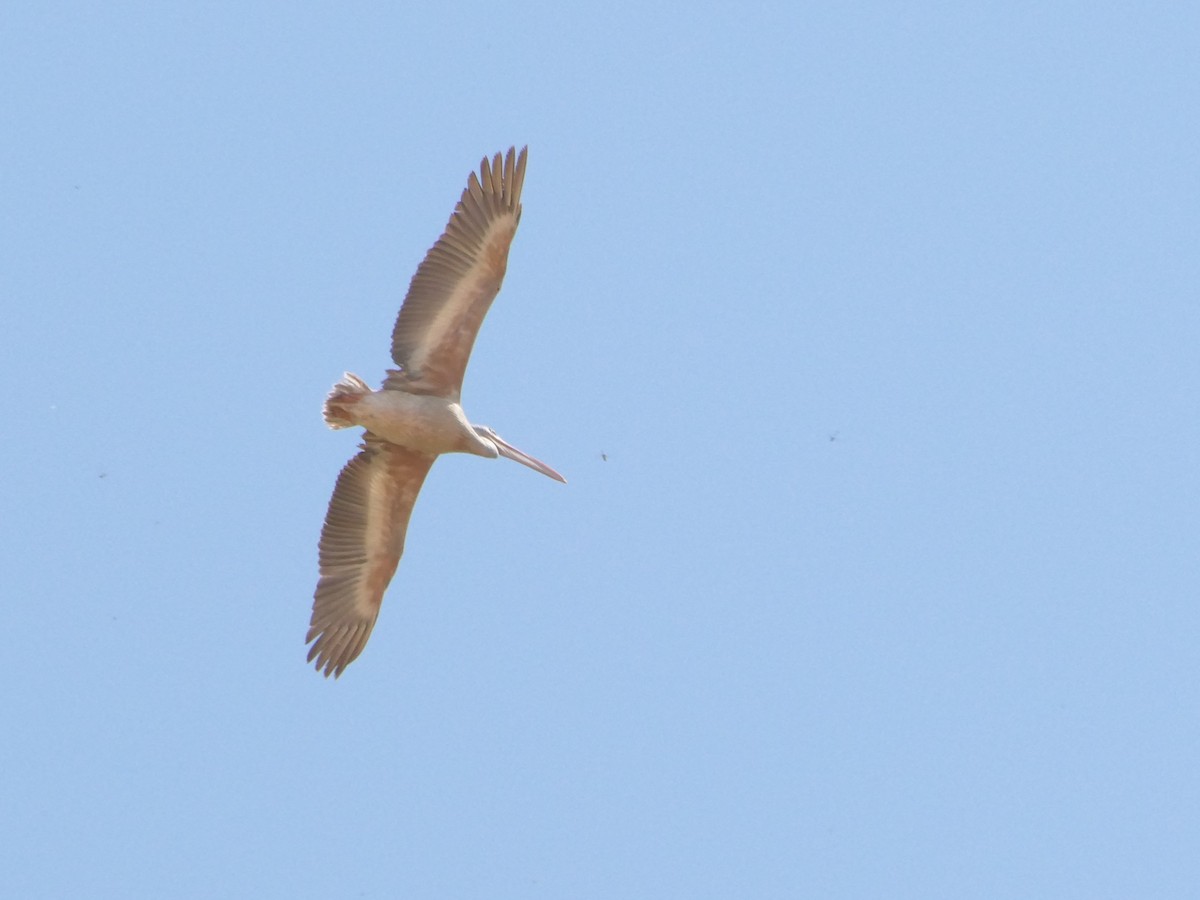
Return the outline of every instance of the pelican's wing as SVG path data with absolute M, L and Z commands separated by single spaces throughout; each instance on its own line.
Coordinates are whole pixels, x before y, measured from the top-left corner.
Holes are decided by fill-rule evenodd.
M 362 652 L 376 620 L 384 593 L 399 563 L 414 501 L 436 457 L 384 442 L 368 432 L 360 453 L 343 468 L 333 492 L 319 543 L 319 579 L 306 643 L 312 642 L 308 657 L 325 676 L 338 675 Z
M 385 387 L 399 388 L 412 393 L 437 395 L 458 401 L 465 369 L 479 328 L 504 278 L 508 254 L 520 217 L 520 201 L 528 149 L 510 148 L 504 159 L 498 152 L 491 163 L 483 158 L 478 179 L 473 172 L 443 234 L 426 255 L 413 278 L 393 330 L 391 355 L 401 371 L 390 371 Z

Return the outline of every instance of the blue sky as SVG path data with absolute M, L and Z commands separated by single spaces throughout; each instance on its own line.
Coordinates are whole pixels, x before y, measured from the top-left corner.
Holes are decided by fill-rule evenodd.
M 1185 4 L 542 4 L 491 5 L 41 4 L 6 10 L 0 30 L 0 293 L 4 298 L 0 529 L 8 673 L 0 697 L 10 736 L 0 744 L 0 868 L 14 897 L 1172 897 L 1195 891 L 1200 835 L 1200 451 L 1200 256 L 1200 13 Z M 408 281 L 480 158 L 514 144 L 531 147 L 522 218 L 504 287 L 481 333 L 463 391 L 467 413 L 566 474 L 565 487 L 511 463 L 459 456 L 438 461 L 415 508 L 407 549 L 367 652 L 335 683 L 303 663 L 319 530 L 332 485 L 357 438 L 323 427 L 320 401 L 345 369 L 377 384 L 388 364 L 390 329 Z

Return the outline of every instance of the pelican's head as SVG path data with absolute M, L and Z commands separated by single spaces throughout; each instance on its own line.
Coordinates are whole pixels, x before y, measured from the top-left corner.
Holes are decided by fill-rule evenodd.
M 485 444 L 494 448 L 495 453 L 490 455 L 502 456 L 520 463 L 542 474 L 562 483 L 566 483 L 566 479 L 551 467 L 509 444 L 499 437 L 490 427 L 473 424 L 472 428 Z

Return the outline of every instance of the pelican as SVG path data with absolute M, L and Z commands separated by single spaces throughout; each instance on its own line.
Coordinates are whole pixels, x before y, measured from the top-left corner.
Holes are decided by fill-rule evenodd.
M 336 482 L 319 541 L 319 576 L 306 643 L 311 643 L 307 658 L 322 674 L 338 676 L 362 652 L 378 615 L 383 597 L 401 557 L 413 504 L 432 465 L 439 454 L 456 452 L 511 459 L 562 483 L 566 480 L 552 468 L 501 439 L 490 427 L 470 424 L 459 402 L 466 365 L 479 329 L 505 275 L 509 249 L 519 223 L 527 147 L 516 153 L 515 148 L 481 161 L 478 178 L 473 171 L 444 231 L 417 268 L 393 329 L 391 355 L 397 368 L 388 370 L 381 390 L 374 391 L 358 376 L 348 373 L 333 387 L 324 404 L 324 420 L 332 428 L 364 427 L 361 451 L 344 466 Z

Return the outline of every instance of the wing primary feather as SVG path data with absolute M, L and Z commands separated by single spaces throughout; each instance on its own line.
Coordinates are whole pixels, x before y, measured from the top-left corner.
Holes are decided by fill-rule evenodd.
M 480 169 L 480 181 L 483 194 L 488 197 L 493 196 L 496 192 L 497 187 L 493 182 L 493 170 L 489 163 L 488 159 L 485 155 L 481 162 Z M 495 175 L 499 176 L 498 169 Z M 497 154 L 497 159 L 499 159 L 499 154 Z
M 502 199 L 503 204 L 506 206 L 511 202 L 512 190 L 514 179 L 514 172 L 515 148 L 510 148 L 504 160 L 504 174 L 502 181 L 504 188 Z

